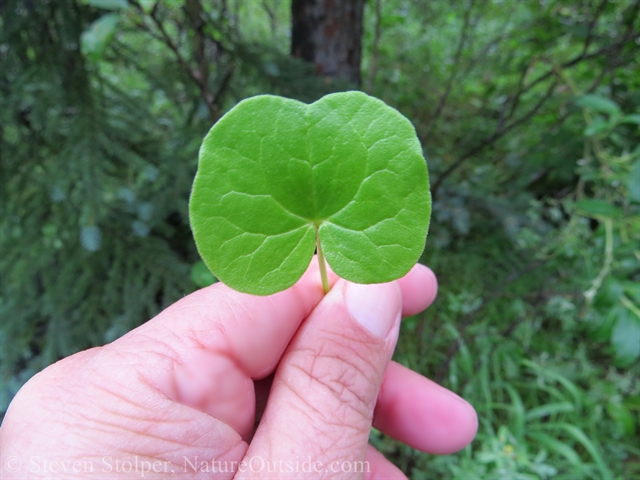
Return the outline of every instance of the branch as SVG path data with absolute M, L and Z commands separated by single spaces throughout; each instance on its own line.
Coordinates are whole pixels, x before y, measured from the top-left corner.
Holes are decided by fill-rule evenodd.
M 376 15 L 373 45 L 371 62 L 368 75 L 367 84 L 365 91 L 370 94 L 371 94 L 377 70 L 377 66 L 379 53 L 379 47 L 381 32 L 381 0 L 376 0 L 375 7 L 375 15 Z
M 590 45 L 593 38 L 593 33 L 596 25 L 607 4 L 609 3 L 609 0 L 602 0 L 596 9 L 593 17 L 589 23 L 587 28 L 587 32 L 582 54 L 585 53 Z
M 511 102 L 511 107 L 508 116 L 509 119 L 513 118 L 519 105 L 522 94 L 528 91 L 524 88 L 524 84 L 527 78 L 528 74 L 535 65 L 539 59 L 536 56 L 523 71 L 519 80 L 517 89 L 516 94 L 505 101 L 505 106 Z
M 493 144 L 500 138 L 510 131 L 535 115 L 542 105 L 551 95 L 553 88 L 550 88 L 545 96 L 529 112 L 519 119 L 498 130 L 492 135 L 467 151 L 463 154 L 448 168 L 441 174 L 435 182 L 432 188 L 432 195 L 435 200 L 438 191 L 444 180 L 469 158 L 483 150 L 486 147 Z M 560 66 L 561 69 L 567 69 L 575 66 L 580 63 L 618 50 L 628 43 L 633 42 L 640 37 L 640 32 L 632 32 L 625 35 L 620 40 L 588 54 L 583 52 Z M 542 82 L 550 78 L 555 73 L 552 67 L 549 71 L 541 75 L 531 83 L 525 87 L 520 88 L 508 101 L 518 101 L 521 96 L 531 90 Z M 556 82 L 552 82 L 552 87 L 555 87 Z
M 167 32 L 162 22 L 157 16 L 157 10 L 155 6 L 150 15 L 149 15 L 160 33 L 160 37 L 151 31 L 146 25 L 136 22 L 136 24 L 152 35 L 151 36 L 163 42 L 173 53 L 176 59 L 199 89 L 204 100 L 212 120 L 216 120 L 219 115 L 218 110 L 215 104 L 215 100 L 209 91 L 207 74 L 206 68 L 198 70 L 193 69 L 188 61 L 181 53 L 178 47 Z M 137 0 L 131 0 L 131 2 L 138 10 L 142 15 L 146 15 L 144 11 Z M 200 63 L 198 67 L 203 67 Z
M 185 4 L 186 9 L 191 26 L 194 31 L 193 45 L 194 51 L 194 56 L 201 78 L 206 81 L 208 77 L 208 69 L 205 60 L 205 46 L 203 28 L 204 30 L 204 22 L 201 15 L 202 11 L 202 7 L 199 0 L 187 0 Z
M 631 32 L 631 33 L 624 35 L 622 39 L 593 52 L 589 54 L 582 53 L 571 60 L 560 65 L 561 70 L 562 69 L 570 68 L 580 63 L 616 50 L 620 48 L 626 44 L 634 41 L 640 37 L 640 32 Z M 552 69 L 535 80 L 526 88 L 529 90 L 550 77 L 553 73 L 553 69 Z
M 268 16 L 271 30 L 272 40 L 275 41 L 277 37 L 277 18 L 276 13 L 267 0 L 262 0 L 262 6 Z
M 205 23 L 202 17 L 202 6 L 199 0 L 187 0 L 185 5 L 191 26 L 194 32 L 194 56 L 200 81 L 199 86 L 210 116 L 212 120 L 216 120 L 219 116 L 215 101 L 216 100 L 209 87 L 209 72 L 208 63 L 205 54 L 205 38 L 204 29 Z
M 150 18 L 151 17 L 154 23 L 160 32 L 160 37 L 153 32 L 144 24 L 137 24 L 149 32 L 155 38 L 161 40 L 173 53 L 180 64 L 196 84 L 200 87 L 201 80 L 197 72 L 192 69 L 188 61 L 183 57 L 178 48 L 166 31 L 161 21 L 157 18 L 155 10 L 151 12 Z M 134 6 L 140 8 L 140 12 L 144 14 L 144 12 L 137 2 L 132 2 Z
M 226 91 L 228 87 L 235 70 L 235 63 L 230 63 L 221 81 L 219 86 L 214 95 L 216 101 L 221 98 Z
M 492 135 L 468 150 L 463 154 L 446 170 L 438 177 L 431 190 L 433 199 L 437 198 L 437 193 L 445 178 L 449 176 L 454 171 L 466 160 L 481 151 L 486 147 L 494 143 L 507 133 L 528 120 L 536 114 L 543 105 L 552 95 L 557 84 L 554 80 L 545 94 L 527 113 L 518 119 L 512 122 L 500 130 L 498 130 Z
M 437 107 L 431 120 L 431 124 L 435 125 L 447 101 L 452 88 L 453 83 L 456 77 L 464 45 L 465 45 L 468 36 L 471 17 L 471 12 L 475 4 L 475 0 L 470 0 L 470 3 L 464 15 L 464 21 L 461 36 L 454 57 L 452 69 L 443 94 L 441 97 Z

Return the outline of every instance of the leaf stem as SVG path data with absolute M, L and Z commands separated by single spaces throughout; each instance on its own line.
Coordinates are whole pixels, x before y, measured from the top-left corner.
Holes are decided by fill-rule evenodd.
M 613 256 L 613 222 L 611 218 L 605 218 L 601 220 L 604 221 L 606 237 L 605 248 L 605 259 L 604 264 L 597 278 L 592 281 L 592 285 L 590 289 L 582 294 L 586 297 L 587 304 L 591 302 L 600 288 L 604 280 L 609 273 L 614 259 Z
M 318 232 L 319 228 L 316 224 L 315 231 L 316 248 L 317 252 L 322 284 L 324 292 L 326 295 L 330 289 L 324 255 L 321 246 Z

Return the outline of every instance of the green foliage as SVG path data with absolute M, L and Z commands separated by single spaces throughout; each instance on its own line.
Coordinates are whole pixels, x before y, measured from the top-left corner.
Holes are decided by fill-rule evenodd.
M 48 364 L 85 348 L 114 340 L 193 289 L 188 268 L 198 257 L 191 245 L 186 203 L 196 165 L 197 139 L 205 128 L 185 121 L 185 105 L 167 100 L 163 87 L 172 92 L 171 80 L 154 89 L 128 61 L 88 63 L 80 50 L 80 37 L 102 13 L 78 7 L 74 2 L 9 2 L 8 11 L 3 11 L 2 44 L 12 46 L 2 54 L 1 160 L 0 241 L 2 286 L 0 292 L 0 357 L 2 385 L 0 404 L 3 410 L 21 383 Z M 161 78 L 171 62 L 151 45 L 138 64 L 152 78 Z M 117 33 L 102 54 L 112 60 L 114 44 L 123 42 Z M 56 32 L 45 38 L 43 32 Z
M 242 101 L 213 126 L 200 148 L 200 162 L 190 201 L 191 223 L 199 253 L 214 273 L 229 286 L 244 292 L 263 295 L 275 293 L 293 285 L 307 269 L 317 245 L 334 271 L 343 278 L 360 283 L 376 283 L 394 280 L 406 274 L 421 256 L 428 227 L 431 207 L 426 166 L 413 127 L 407 119 L 380 101 L 359 92 L 330 94 L 310 105 L 276 96 L 259 96 Z
M 313 70 L 268 45 L 246 42 L 231 13 L 211 19 L 222 4 L 208 1 L 202 14 L 209 17 L 205 32 L 222 40 L 224 47 L 208 39 L 206 47 L 212 67 L 208 80 L 218 96 L 209 103 L 176 56 L 191 61 L 190 47 L 180 44 L 182 36 L 195 31 L 180 2 L 145 2 L 104 2 L 64 0 L 53 2 L 12 1 L 0 3 L 0 148 L 2 159 L 0 163 L 0 270 L 0 407 L 2 411 L 23 382 L 48 364 L 85 348 L 114 340 L 202 284 L 202 275 L 190 277 L 190 268 L 199 261 L 188 222 L 188 197 L 196 170 L 198 145 L 214 119 L 211 113 L 246 96 L 267 90 L 313 100 L 334 88 L 314 76 Z M 101 44 L 92 25 L 107 15 L 118 23 Z M 176 51 L 164 41 L 156 20 L 161 24 Z M 231 72 L 238 77 L 234 82 L 225 81 Z M 86 50 L 87 39 L 99 48 Z M 253 15 L 242 28 L 262 17 Z M 179 25 L 183 34 L 168 26 Z
M 96 61 L 100 59 L 105 49 L 115 34 L 119 21 L 119 15 L 115 14 L 106 14 L 91 24 L 91 26 L 81 35 L 81 49 L 83 54 L 92 61 Z
M 640 477 L 638 441 L 638 374 L 636 319 L 640 279 L 638 204 L 640 173 L 637 159 L 640 74 L 637 45 L 613 46 L 639 32 L 638 2 L 469 2 L 463 3 L 382 1 L 383 24 L 377 60 L 373 61 L 375 9 L 368 10 L 365 69 L 376 74 L 371 91 L 412 119 L 425 148 L 434 190 L 433 219 L 423 261 L 434 269 L 439 279 L 439 298 L 425 315 L 405 321 L 395 359 L 456 390 L 477 408 L 480 419 L 479 434 L 472 445 L 453 457 L 424 456 L 377 434 L 372 440 L 413 479 L 634 478 Z
M 640 268 L 640 205 L 634 193 L 640 183 L 640 176 L 633 176 L 640 168 L 640 146 L 631 139 L 635 130 L 637 139 L 637 126 L 628 127 L 621 120 L 632 115 L 623 116 L 621 108 L 612 100 L 595 95 L 579 97 L 581 106 L 586 107 L 585 116 L 588 125 L 585 131 L 585 157 L 580 169 L 581 181 L 577 193 L 577 197 L 583 197 L 589 189 L 598 198 L 585 198 L 575 203 L 576 214 L 586 216 L 598 222 L 600 235 L 604 229 L 604 255 L 602 267 L 585 293 L 591 315 L 590 320 L 601 330 L 605 322 L 610 330 L 611 342 L 617 365 L 629 366 L 640 357 L 640 288 L 633 276 Z M 598 124 L 600 118 L 590 115 L 589 110 L 604 112 L 608 115 L 606 130 L 600 131 L 592 126 Z M 600 292 L 606 282 L 606 290 Z M 586 97 L 590 102 L 584 103 Z

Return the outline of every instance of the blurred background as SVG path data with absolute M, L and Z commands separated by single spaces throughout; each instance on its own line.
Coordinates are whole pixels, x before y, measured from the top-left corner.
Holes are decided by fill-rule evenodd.
M 59 358 L 118 338 L 178 299 L 212 280 L 199 261 L 189 227 L 187 205 L 201 139 L 214 122 L 238 101 L 253 94 L 272 93 L 310 102 L 329 92 L 360 88 L 397 108 L 414 123 L 428 163 L 434 200 L 432 224 L 422 262 L 432 267 L 440 280 L 439 298 L 428 312 L 405 321 L 395 359 L 458 392 L 476 407 L 481 421 L 474 444 L 454 456 L 434 457 L 416 451 L 373 431 L 371 441 L 412 479 L 640 479 L 640 128 L 640 4 L 630 0 L 352 0 L 343 2 L 302 0 L 1 0 L 0 5 L 0 412 L 27 378 Z

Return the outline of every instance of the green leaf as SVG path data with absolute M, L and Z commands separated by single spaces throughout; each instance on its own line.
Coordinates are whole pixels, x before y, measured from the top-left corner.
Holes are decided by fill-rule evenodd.
M 575 205 L 581 214 L 585 214 L 586 216 L 595 217 L 618 218 L 622 216 L 622 211 L 618 208 L 605 201 L 597 199 L 585 199 L 575 203 Z
M 242 101 L 213 126 L 201 145 L 198 171 L 190 200 L 190 220 L 198 250 L 205 263 L 220 280 L 239 291 L 262 295 L 272 294 L 292 286 L 305 271 L 315 251 L 317 234 L 328 263 L 340 277 L 359 283 L 375 283 L 391 281 L 405 275 L 420 257 L 429 225 L 431 202 L 426 165 L 414 128 L 404 116 L 379 100 L 360 92 L 329 94 L 311 105 L 272 95 L 257 96 Z
M 622 287 L 625 293 L 630 296 L 632 301 L 640 305 L 640 286 L 637 282 L 629 281 L 623 283 Z
M 211 285 L 217 282 L 216 278 L 210 271 L 206 265 L 203 261 L 199 261 L 193 265 L 191 269 L 191 278 L 194 284 L 198 287 L 203 288 Z
M 165 0 L 162 5 L 173 9 L 177 9 L 182 7 L 184 3 L 184 0 Z
M 614 309 L 610 309 L 605 313 L 598 315 L 595 320 L 592 320 L 593 324 L 593 329 L 590 334 L 590 337 L 595 340 L 602 341 L 610 341 L 612 332 L 617 320 L 617 316 L 615 309 L 624 307 L 617 305 Z
M 607 411 L 623 432 L 628 435 L 634 435 L 636 430 L 635 420 L 633 414 L 623 403 L 611 401 L 607 404 Z
M 545 404 L 529 409 L 526 414 L 526 420 L 528 421 L 554 415 L 561 413 L 571 412 L 575 411 L 575 406 L 570 402 L 557 402 L 555 403 L 551 403 Z
M 588 124 L 584 131 L 584 136 L 589 137 L 595 136 L 600 134 L 606 131 L 614 126 L 610 122 L 601 116 L 597 116 L 593 121 Z
M 630 114 L 622 117 L 619 121 L 619 123 L 631 123 L 635 124 L 640 125 L 640 114 Z
M 128 8 L 129 4 L 127 0 L 84 0 L 83 3 L 94 7 L 111 10 L 119 10 Z
M 619 106 L 613 101 L 607 98 L 593 94 L 589 94 L 578 97 L 575 102 L 578 106 L 614 116 L 619 115 L 621 111 Z
M 612 331 L 611 342 L 615 352 L 615 356 L 616 364 L 620 366 L 628 366 L 640 357 L 640 319 L 634 315 L 631 311 L 626 308 L 621 308 L 616 324 Z
M 116 28 L 120 18 L 118 14 L 111 13 L 103 16 L 91 24 L 89 28 L 81 35 L 81 49 L 82 53 L 95 62 L 100 59 L 106 47 L 115 34 Z
M 150 13 L 153 9 L 156 3 L 157 3 L 156 0 L 139 0 L 139 3 L 142 9 L 145 13 Z
M 385 14 L 380 20 L 380 26 L 385 29 L 395 27 L 395 26 L 405 24 L 407 20 L 405 16 L 399 15 Z

